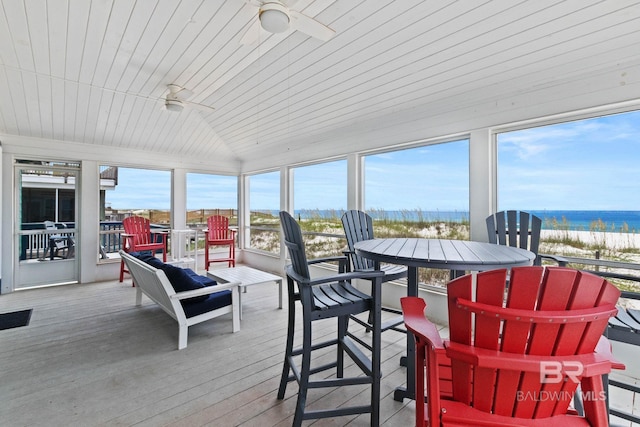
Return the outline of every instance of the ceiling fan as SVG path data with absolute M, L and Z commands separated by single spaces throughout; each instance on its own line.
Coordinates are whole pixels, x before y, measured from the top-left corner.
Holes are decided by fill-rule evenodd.
M 210 112 L 214 110 L 214 108 L 209 106 L 188 101 L 189 98 L 193 96 L 193 92 L 180 86 L 173 84 L 167 84 L 168 92 L 164 99 L 165 110 L 176 112 L 181 112 L 185 106 L 206 112 Z
M 289 9 L 297 0 L 288 1 L 289 6 L 285 5 L 281 0 L 244 0 L 249 4 L 258 8 L 258 12 L 255 19 L 243 36 L 240 42 L 242 44 L 249 45 L 254 43 L 259 39 L 261 28 L 271 33 L 281 33 L 290 29 L 300 31 L 310 36 L 318 39 L 322 41 L 328 41 L 335 33 L 335 31 L 316 20 L 297 11 Z

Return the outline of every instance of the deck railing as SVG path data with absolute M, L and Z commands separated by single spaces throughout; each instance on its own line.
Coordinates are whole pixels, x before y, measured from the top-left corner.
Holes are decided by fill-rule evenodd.
M 118 252 L 122 246 L 121 234 L 124 230 L 121 221 L 101 221 L 100 224 L 99 238 L 100 246 L 100 258 L 103 259 L 107 258 L 106 254 Z
M 50 259 L 52 242 L 51 236 L 56 236 L 56 241 L 60 241 L 60 237 L 67 240 L 69 246 L 74 245 L 76 240 L 75 231 L 75 223 L 71 222 L 56 223 L 58 229 L 50 230 L 45 229 L 44 223 L 26 223 L 22 224 L 22 228 L 20 244 L 20 260 L 39 260 Z M 97 248 L 97 253 L 101 259 L 107 258 L 106 253 L 117 253 L 122 247 L 122 239 L 121 235 L 124 231 L 121 221 L 101 221 L 99 227 L 99 248 Z M 156 224 L 151 224 L 151 229 L 167 229 L 168 227 Z
M 23 223 L 22 228 L 19 251 L 20 253 L 20 260 L 50 259 L 51 251 L 56 249 L 56 245 L 63 241 L 63 245 L 72 246 L 75 239 L 75 223 L 56 223 L 57 229 L 45 229 L 44 223 Z M 69 253 L 67 250 L 66 255 L 73 256 L 73 252 Z

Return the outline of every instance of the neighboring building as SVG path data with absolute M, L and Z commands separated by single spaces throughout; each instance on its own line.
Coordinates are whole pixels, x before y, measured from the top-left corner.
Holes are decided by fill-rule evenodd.
M 55 169 L 55 165 L 50 162 L 30 162 L 47 168 L 36 168 L 29 170 L 23 171 L 21 175 L 22 192 L 21 215 L 23 224 L 30 223 L 42 223 L 46 221 L 52 221 L 58 223 L 75 223 L 76 183 L 76 176 L 72 173 Z M 111 166 L 100 171 L 100 220 L 107 220 L 106 215 L 106 191 L 115 189 L 118 182 L 118 168 Z

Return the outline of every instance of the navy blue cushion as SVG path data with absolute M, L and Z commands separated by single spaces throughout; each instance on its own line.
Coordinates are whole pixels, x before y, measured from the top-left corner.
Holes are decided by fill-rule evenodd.
M 162 269 L 165 264 L 161 260 L 157 258 L 149 251 L 145 251 L 143 252 L 134 252 L 128 253 L 132 256 L 152 266 L 152 267 Z
M 232 304 L 232 290 L 225 290 L 212 294 L 208 295 L 206 299 L 201 301 L 191 301 L 196 298 L 190 298 L 190 299 L 181 301 L 186 317 L 189 318 Z
M 184 269 L 171 265 L 165 264 L 162 268 L 173 287 L 176 292 L 180 292 L 203 288 L 205 286 L 193 278 L 193 276 Z
M 218 283 L 209 277 L 200 275 L 188 268 L 181 268 L 165 263 L 148 252 L 132 252 L 129 254 L 156 268 L 160 269 L 164 271 L 175 292 L 181 292 L 204 288 L 207 286 L 214 286 Z M 180 301 L 184 305 L 190 305 L 195 303 L 206 302 L 210 297 L 208 294 Z
M 162 261 L 154 256 L 148 256 L 150 257 L 143 262 L 145 262 L 155 268 L 162 269 L 164 269 L 165 265 Z
M 217 282 L 211 278 L 207 276 L 198 275 L 197 273 L 190 269 L 186 268 L 187 269 L 184 269 L 192 278 L 194 280 L 206 287 L 207 286 L 213 286 L 217 285 Z

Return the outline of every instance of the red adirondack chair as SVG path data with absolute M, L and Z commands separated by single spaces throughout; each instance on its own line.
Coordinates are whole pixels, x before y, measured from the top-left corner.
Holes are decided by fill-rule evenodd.
M 478 273 L 475 287 L 471 274 L 449 282 L 447 288 L 450 340 L 442 340 L 435 326 L 424 317 L 425 301 L 416 297 L 404 297 L 401 302 L 407 328 L 414 333 L 416 342 L 416 426 L 608 426 L 607 408 L 602 376 L 614 368 L 623 370 L 625 366 L 613 360 L 608 341 L 602 335 L 609 317 L 616 313 L 615 305 L 620 294 L 619 290 L 600 277 L 568 268 L 531 266 L 511 269 L 509 288 L 505 287 L 507 270 L 497 270 Z M 569 407 L 579 384 L 584 404 L 584 416 L 579 415 Z M 425 387 L 428 398 L 425 404 Z
M 207 228 L 205 231 L 205 267 L 207 271 L 211 263 L 216 262 L 228 262 L 229 267 L 235 267 L 235 230 L 229 229 L 229 220 L 226 216 L 215 215 L 207 218 Z M 229 252 L 228 257 L 220 258 L 210 258 L 209 248 L 213 246 L 229 246 Z
M 154 256 L 157 250 L 162 250 L 163 256 L 163 262 L 166 262 L 167 252 L 167 231 L 152 231 L 150 227 L 150 221 L 143 217 L 137 216 L 133 216 L 123 219 L 123 225 L 125 232 L 121 234 L 123 241 L 123 250 L 126 252 L 151 251 Z M 124 273 L 127 272 L 124 261 L 121 261 L 121 265 L 119 281 L 122 282 L 124 277 Z M 158 235 L 162 236 L 159 238 L 155 237 Z

